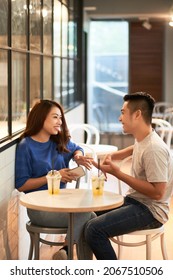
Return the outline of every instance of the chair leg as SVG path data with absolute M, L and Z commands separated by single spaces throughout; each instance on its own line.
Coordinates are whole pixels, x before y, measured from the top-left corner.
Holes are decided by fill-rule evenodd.
M 30 248 L 29 249 L 28 260 L 32 260 L 33 252 L 34 242 L 33 244 L 34 234 L 30 232 L 29 231 L 30 241 Z
M 40 234 L 38 233 L 34 233 L 34 238 L 33 236 L 34 244 L 34 260 L 39 260 L 39 251 L 40 247 L 39 249 L 40 245 L 40 240 L 39 242 L 40 238 Z
M 160 237 L 161 247 L 162 255 L 164 260 L 168 260 L 168 256 L 167 253 L 165 240 L 164 235 L 164 233 L 162 233 Z
M 121 260 L 122 258 L 123 246 L 119 244 L 118 245 L 118 260 Z M 117 236 L 117 240 L 121 242 L 123 242 L 123 235 L 119 236 Z
M 146 235 L 146 260 L 151 260 L 151 239 L 152 241 L 151 235 Z

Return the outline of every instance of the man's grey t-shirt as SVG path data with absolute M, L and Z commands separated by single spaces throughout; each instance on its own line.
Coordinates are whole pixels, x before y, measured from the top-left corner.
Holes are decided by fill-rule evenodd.
M 146 181 L 153 183 L 158 182 L 166 182 L 167 184 L 165 194 L 161 200 L 154 200 L 139 192 L 131 188 L 130 187 L 129 191 L 127 195 L 137 200 L 147 206 L 150 210 L 155 218 L 159 221 L 164 224 L 168 220 L 169 206 L 171 196 L 173 188 L 173 158 L 168 147 L 158 134 L 153 130 L 147 137 L 140 142 L 135 141 L 132 159 L 132 176 L 140 179 Z

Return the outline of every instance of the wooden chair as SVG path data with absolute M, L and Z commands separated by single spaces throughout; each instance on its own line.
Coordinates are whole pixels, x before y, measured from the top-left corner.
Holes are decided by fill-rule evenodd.
M 164 225 L 162 225 L 162 226 L 158 228 L 141 230 L 136 231 L 129 233 L 126 235 L 143 236 L 143 240 L 138 242 L 128 242 L 124 241 L 124 239 L 125 235 L 110 238 L 110 240 L 118 245 L 118 259 L 122 259 L 122 249 L 124 246 L 131 247 L 135 247 L 145 245 L 146 247 L 146 259 L 149 260 L 151 259 L 152 241 L 160 237 L 160 243 L 162 255 L 164 260 L 168 259 L 164 235 Z M 124 171 L 125 173 L 125 169 L 127 174 L 130 174 L 131 166 L 130 162 L 131 162 L 132 157 L 130 156 L 121 161 L 120 165 L 120 169 Z M 119 191 L 121 195 L 123 193 L 122 184 L 122 183 L 119 179 Z
M 63 242 L 48 241 L 45 237 L 45 239 L 41 237 L 41 234 L 46 234 L 47 237 L 47 234 L 66 234 L 67 232 L 67 228 L 57 228 L 47 227 L 37 226 L 28 221 L 26 224 L 26 228 L 30 236 L 30 246 L 28 258 L 29 260 L 33 259 L 33 255 L 35 260 L 39 260 L 40 256 L 40 243 L 41 243 L 52 246 L 58 246 L 63 245 Z
M 51 246 L 59 246 L 63 245 L 63 241 L 61 242 L 56 242 L 54 238 L 56 236 L 54 235 L 63 234 L 67 234 L 67 227 L 64 228 L 60 227 L 44 227 L 35 225 L 29 221 L 26 224 L 26 230 L 28 231 L 30 238 L 30 245 L 28 257 L 29 260 L 33 259 L 33 256 L 35 260 L 39 260 L 40 256 L 40 247 L 41 243 Z M 79 188 L 80 181 L 80 177 L 75 183 L 75 188 Z M 47 235 L 52 235 L 53 239 L 52 237 L 51 240 L 47 240 Z M 43 237 L 43 233 L 44 235 L 46 237 Z

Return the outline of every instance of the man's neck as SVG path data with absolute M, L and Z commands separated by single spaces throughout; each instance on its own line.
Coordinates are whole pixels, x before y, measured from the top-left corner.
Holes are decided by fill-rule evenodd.
M 147 137 L 152 131 L 152 127 L 150 126 L 145 126 L 145 127 L 138 130 L 137 131 L 134 135 L 135 139 L 139 142 L 143 141 L 143 139 Z

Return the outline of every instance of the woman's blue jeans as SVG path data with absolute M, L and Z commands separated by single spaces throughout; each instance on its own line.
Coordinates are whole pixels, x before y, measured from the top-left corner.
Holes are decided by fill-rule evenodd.
M 124 201 L 124 204 L 120 207 L 105 213 L 88 221 L 85 227 L 85 231 L 84 233 L 86 241 L 92 250 L 98 260 L 116 260 L 117 258 L 116 254 L 113 248 L 109 239 L 110 237 L 117 236 L 129 233 L 136 230 L 148 229 L 160 227 L 162 224 L 154 218 L 152 214 L 146 206 L 135 200 L 127 196 Z

